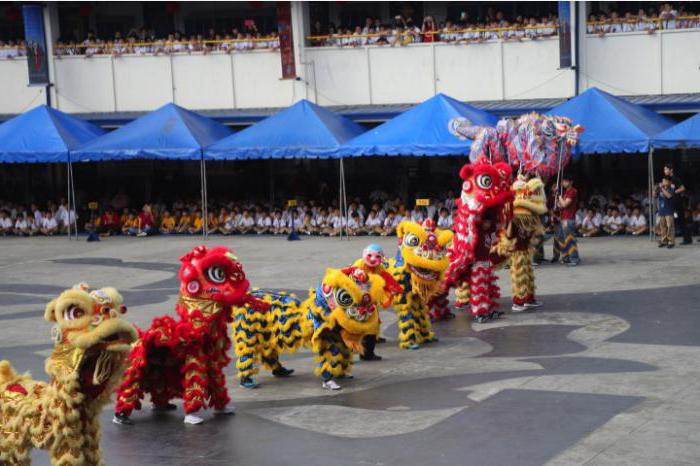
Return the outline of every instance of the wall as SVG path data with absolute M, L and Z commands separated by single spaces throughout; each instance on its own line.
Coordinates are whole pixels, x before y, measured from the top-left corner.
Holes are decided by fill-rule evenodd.
M 700 56 L 698 52 L 700 41 L 700 29 L 692 30 L 676 30 L 658 31 L 652 35 L 642 32 L 609 34 L 603 37 L 589 34 L 586 38 L 584 65 L 582 72 L 582 83 L 586 88 L 594 86 L 615 94 L 631 95 L 642 94 L 671 94 L 700 92 Z
M 297 69 L 303 81 L 282 81 L 279 52 L 257 51 L 228 54 L 156 56 L 92 57 L 63 57 L 55 60 L 55 107 L 68 112 L 101 112 L 150 110 L 171 101 L 196 110 L 238 108 L 284 107 L 303 97 L 324 105 L 363 105 L 419 102 L 439 92 L 467 101 L 569 97 L 574 94 L 574 71 L 558 69 L 558 40 L 554 38 L 533 42 L 493 42 L 466 45 L 444 44 L 417 44 L 404 47 L 306 48 Z M 583 89 L 596 86 L 616 94 L 667 94 L 700 92 L 700 59 L 697 53 L 700 30 L 677 30 L 652 34 L 638 33 L 613 34 L 602 37 L 586 35 L 582 56 L 581 84 Z M 45 102 L 42 88 L 27 88 L 26 60 L 0 60 L 0 114 L 15 114 Z

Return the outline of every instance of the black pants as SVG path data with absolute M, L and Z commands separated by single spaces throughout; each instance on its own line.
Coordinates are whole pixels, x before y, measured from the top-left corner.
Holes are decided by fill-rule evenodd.
M 678 222 L 678 226 L 683 237 L 683 241 L 687 243 L 692 241 L 692 228 L 688 223 L 685 216 L 685 209 L 682 205 L 675 210 L 677 217 Z

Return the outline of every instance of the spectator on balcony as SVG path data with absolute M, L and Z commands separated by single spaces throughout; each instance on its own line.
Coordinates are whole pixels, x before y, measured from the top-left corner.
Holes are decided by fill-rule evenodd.
M 671 4 L 665 2 L 660 8 L 658 17 L 661 23 L 661 29 L 675 29 L 677 26 L 678 11 L 673 8 Z
M 432 16 L 426 16 L 423 20 L 421 31 L 421 36 L 422 42 L 431 43 L 436 40 L 435 34 L 437 30 L 435 22 Z
M 631 12 L 626 12 L 624 17 L 621 21 L 621 32 L 633 32 L 637 30 L 637 21 L 634 17 Z
M 650 18 L 647 14 L 643 8 L 639 8 L 637 16 L 636 29 L 639 31 L 645 31 L 650 34 L 654 32 L 657 28 L 657 22 Z
M 622 21 L 617 11 L 612 11 L 610 14 L 609 24 L 609 28 L 607 32 L 612 33 L 617 33 L 623 31 Z

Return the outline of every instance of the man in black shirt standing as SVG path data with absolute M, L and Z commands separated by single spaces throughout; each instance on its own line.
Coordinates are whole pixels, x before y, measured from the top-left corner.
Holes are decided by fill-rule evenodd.
M 674 189 L 673 206 L 678 219 L 678 224 L 683 236 L 683 240 L 682 244 L 692 244 L 692 232 L 686 222 L 685 193 L 686 189 L 681 180 L 674 173 L 673 165 L 669 163 L 664 165 L 664 176 L 670 178 L 672 187 Z

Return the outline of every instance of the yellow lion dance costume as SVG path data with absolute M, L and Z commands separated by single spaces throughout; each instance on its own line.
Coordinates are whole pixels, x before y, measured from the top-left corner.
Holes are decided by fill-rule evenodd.
M 95 466 L 104 464 L 99 446 L 100 438 L 99 414 L 107 403 L 122 374 L 123 364 L 131 345 L 137 338 L 137 331 L 121 316 L 126 310 L 120 294 L 112 287 L 89 292 L 84 284 L 65 291 L 47 305 L 44 318 L 48 321 L 57 323 L 53 333 L 55 344 L 54 349 L 45 366 L 50 379 L 48 383 L 32 380 L 28 374 L 18 375 L 7 360 L 0 361 L 0 465 L 29 466 L 31 447 L 47 449 L 53 466 Z
M 293 353 L 301 346 L 310 346 L 318 363 L 314 373 L 322 378 L 324 388 L 336 390 L 341 387 L 333 380 L 349 376 L 352 364 L 352 351 L 362 353 L 362 340 L 365 335 L 378 333 L 379 325 L 377 306 L 386 300 L 384 280 L 379 275 L 368 274 L 361 269 L 352 267 L 345 269 L 328 269 L 320 285 L 314 289 L 310 289 L 308 298 L 302 302 L 292 294 L 253 289 L 251 295 L 270 304 L 270 310 L 263 312 L 248 305 L 234 308 L 233 336 L 241 387 L 250 388 L 258 387 L 253 377 L 259 370 L 254 364 L 261 363 L 277 377 L 288 377 L 293 371 L 282 366 L 279 361 L 280 353 Z
M 452 241 L 453 233 L 447 230 L 429 231 L 419 224 L 411 221 L 403 221 L 397 227 L 397 234 L 399 242 L 399 250 L 396 259 L 389 262 L 389 271 L 404 290 L 394 296 L 393 306 L 398 317 L 399 337 L 399 347 L 407 349 L 418 349 L 421 344 L 435 341 L 429 314 L 429 305 L 430 299 L 441 292 L 444 275 L 449 265 L 447 254 L 447 247 Z
M 538 308 L 542 305 L 535 298 L 535 278 L 532 263 L 535 252 L 534 247 L 537 237 L 545 232 L 539 217 L 547 212 L 546 200 L 543 181 L 536 177 L 528 181 L 521 174 L 511 186 L 515 196 L 513 203 L 513 215 L 510 223 L 494 248 L 497 254 L 505 257 L 510 256 L 510 268 L 512 287 L 512 311 L 517 312 Z

